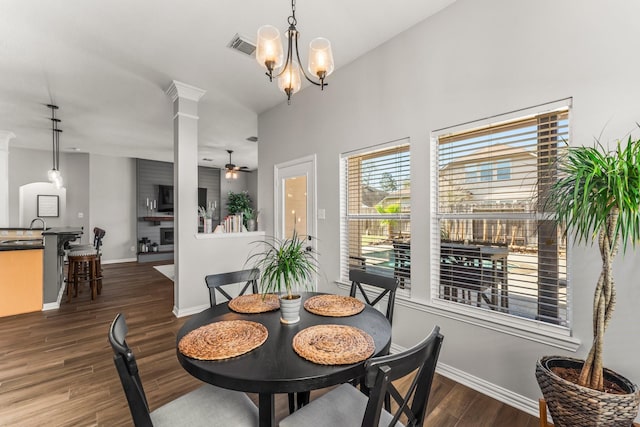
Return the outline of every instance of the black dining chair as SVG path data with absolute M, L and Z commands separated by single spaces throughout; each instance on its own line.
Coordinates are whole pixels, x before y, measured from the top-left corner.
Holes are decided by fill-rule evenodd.
M 358 292 L 369 306 L 374 306 L 387 295 L 386 317 L 390 324 L 392 323 L 395 301 L 396 292 L 399 282 L 397 278 L 385 276 L 369 273 L 358 268 L 354 268 L 349 271 L 349 280 L 351 281 L 350 296 L 355 297 Z M 296 406 L 296 399 L 298 408 L 308 404 L 310 397 L 310 392 L 298 392 L 296 398 L 293 393 L 289 393 L 289 412 L 293 413 Z M 351 380 L 354 385 L 359 383 L 364 390 L 364 378 Z M 363 287 L 365 284 L 367 288 Z
M 384 276 L 367 272 L 360 269 L 351 269 L 349 272 L 349 280 L 351 281 L 350 296 L 355 297 L 358 292 L 369 306 L 374 306 L 386 296 L 387 296 L 386 318 L 391 324 L 393 319 L 396 291 L 399 284 L 398 279 L 394 277 Z M 362 286 L 367 284 L 367 288 Z
M 209 426 L 213 425 L 230 426 L 256 426 L 258 422 L 258 409 L 246 394 L 220 388 L 207 384 L 160 407 L 150 412 L 149 407 L 139 374 L 136 360 L 125 339 L 128 329 L 124 315 L 119 312 L 113 321 L 109 330 L 108 338 L 114 353 L 114 363 L 116 367 L 128 402 L 133 421 L 136 427 L 145 426 Z
M 260 270 L 256 268 L 250 269 L 218 274 L 207 275 L 205 278 L 205 282 L 209 290 L 211 308 L 217 304 L 216 295 L 216 291 L 223 295 L 228 301 L 234 298 L 223 288 L 226 286 L 246 282 L 244 286 L 236 296 L 244 295 L 250 285 L 253 294 L 258 293 L 258 288 L 257 281 L 260 275 Z
M 380 426 L 404 426 L 399 417 L 406 416 L 407 426 L 422 426 L 426 417 L 426 411 L 431 387 L 443 337 L 435 326 L 429 336 L 413 347 L 400 353 L 372 358 L 365 363 L 366 383 L 369 390 L 369 397 L 350 384 L 344 384 L 326 393 L 287 417 L 280 422 L 279 427 L 292 427 L 303 426 L 326 427 L 340 426 L 344 427 L 359 426 L 365 427 Z M 410 385 L 403 395 L 392 382 L 416 374 L 413 378 L 404 382 Z M 397 404 L 393 412 L 388 412 L 384 407 L 385 395 L 390 395 Z

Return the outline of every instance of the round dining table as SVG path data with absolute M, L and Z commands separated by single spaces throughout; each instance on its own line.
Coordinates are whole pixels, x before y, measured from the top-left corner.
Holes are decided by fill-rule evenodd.
M 387 354 L 391 343 L 391 325 L 383 314 L 376 309 L 366 304 L 363 311 L 355 315 L 344 317 L 327 317 L 310 313 L 301 306 L 299 323 L 289 325 L 280 323 L 280 310 L 256 314 L 242 314 L 230 310 L 227 302 L 210 308 L 192 316 L 179 330 L 176 343 L 189 332 L 210 323 L 228 320 L 250 320 L 264 325 L 268 331 L 268 337 L 261 346 L 245 354 L 228 359 L 212 361 L 198 360 L 185 356 L 177 349 L 177 356 L 180 364 L 188 373 L 204 382 L 227 389 L 259 394 L 259 426 L 264 427 L 275 426 L 274 395 L 278 393 L 291 393 L 308 391 L 344 383 L 364 375 L 364 361 L 347 365 L 320 365 L 304 359 L 295 352 L 292 346 L 292 340 L 298 332 L 311 326 L 332 324 L 353 326 L 365 331 L 373 338 L 375 346 L 374 356 Z M 306 299 L 320 293 L 302 293 L 303 304 Z

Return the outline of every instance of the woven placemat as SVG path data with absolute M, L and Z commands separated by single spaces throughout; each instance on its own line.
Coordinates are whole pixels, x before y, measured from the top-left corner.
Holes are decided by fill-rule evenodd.
M 365 306 L 363 302 L 355 298 L 349 296 L 331 295 L 318 295 L 310 298 L 305 301 L 304 306 L 306 310 L 317 315 L 333 317 L 344 317 L 357 314 L 364 310 Z
M 375 348 L 373 338 L 367 333 L 355 327 L 343 325 L 318 325 L 304 329 L 295 335 L 292 344 L 295 352 L 303 358 L 315 363 L 325 365 L 334 365 L 353 364 L 365 360 L 373 355 Z
M 273 294 L 251 294 L 239 296 L 230 300 L 228 305 L 231 310 L 241 313 L 262 313 L 276 310 L 280 308 L 280 304 L 278 296 Z
M 215 322 L 198 328 L 190 332 L 181 339 L 178 346 L 180 352 L 186 356 L 201 360 L 220 360 L 235 357 L 248 352 L 260 346 L 266 341 L 268 334 L 267 328 L 260 323 L 243 320 L 231 320 Z

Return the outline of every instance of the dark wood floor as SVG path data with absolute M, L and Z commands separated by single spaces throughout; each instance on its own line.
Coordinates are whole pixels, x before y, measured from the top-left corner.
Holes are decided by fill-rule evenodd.
M 197 387 L 200 383 L 181 368 L 175 356 L 175 335 L 186 318 L 176 319 L 172 313 L 173 283 L 148 264 L 125 263 L 104 266 L 104 282 L 102 295 L 92 303 L 88 289 L 70 303 L 63 301 L 61 309 L 15 316 L 0 319 L 0 426 L 115 426 L 132 424 L 127 405 L 112 359 L 112 352 L 107 342 L 108 326 L 118 312 L 124 312 L 130 329 L 128 341 L 136 355 L 151 410 Z M 534 427 L 538 425 L 537 419 L 439 375 L 434 381 L 427 425 L 441 427 L 455 426 Z M 278 420 L 286 414 L 286 396 L 276 398 Z

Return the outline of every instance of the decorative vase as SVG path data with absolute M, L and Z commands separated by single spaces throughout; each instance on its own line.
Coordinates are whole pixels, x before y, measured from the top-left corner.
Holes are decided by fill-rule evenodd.
M 300 317 L 301 295 L 292 295 L 291 299 L 288 298 L 286 294 L 280 297 L 280 306 L 281 316 L 280 321 L 284 324 L 295 324 L 300 321 Z
M 213 232 L 212 223 L 212 219 L 210 218 L 205 218 L 204 221 L 204 233 L 209 233 Z
M 580 370 L 584 364 L 583 360 L 560 356 L 548 356 L 536 361 L 536 378 L 545 400 L 546 404 L 553 419 L 554 426 L 561 427 L 632 426 L 637 413 L 640 400 L 640 392 L 638 386 L 632 383 L 624 377 L 608 369 L 604 368 L 604 379 L 617 385 L 628 394 L 617 394 L 604 392 L 581 386 L 558 376 L 552 371 L 553 367 L 576 369 Z
M 251 232 L 256 231 L 256 223 L 255 219 L 248 219 L 247 222 L 247 231 Z

